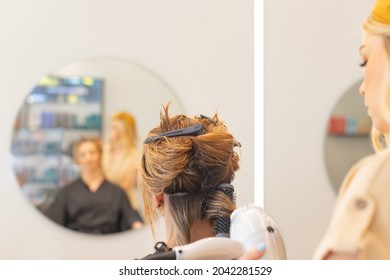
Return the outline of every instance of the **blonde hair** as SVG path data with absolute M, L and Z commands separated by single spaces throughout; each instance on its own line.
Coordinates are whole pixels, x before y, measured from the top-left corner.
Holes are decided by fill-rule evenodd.
M 122 151 L 122 160 L 129 158 L 133 158 L 136 153 L 137 155 L 137 136 L 136 123 L 135 119 L 131 114 L 124 112 L 116 112 L 112 117 L 112 121 L 118 121 L 122 124 L 121 129 L 122 127 L 120 143 Z M 112 165 L 112 156 L 114 149 L 115 144 L 114 139 L 110 138 L 105 146 L 104 151 L 104 157 L 103 162 L 106 167 Z M 127 164 L 121 164 L 119 167 L 122 170 L 117 170 L 116 174 L 117 173 L 123 174 L 125 172 L 130 168 Z
M 382 98 L 383 102 L 381 104 L 385 119 L 390 125 L 390 25 L 384 24 L 377 21 L 372 18 L 374 17 L 369 17 L 363 25 L 363 29 L 369 34 L 373 35 L 377 35 L 383 37 L 386 51 L 387 55 L 389 73 L 388 77 L 385 77 L 383 90 L 382 94 Z M 373 125 L 371 132 L 371 141 L 376 152 L 383 149 L 390 145 L 390 131 L 386 133 L 378 131 Z
M 136 176 L 139 163 L 139 156 L 137 148 L 137 136 L 136 121 L 133 115 L 126 112 L 117 112 L 112 117 L 112 121 L 120 121 L 121 136 L 120 141 L 121 152 L 119 156 L 114 157 L 115 142 L 114 139 L 109 138 L 104 148 L 103 161 L 103 168 L 107 179 L 123 188 L 127 194 L 133 208 L 138 210 L 139 206 L 138 197 L 136 191 Z M 134 173 L 134 180 L 129 181 L 126 179 L 130 174 Z
M 136 121 L 133 115 L 130 114 L 126 112 L 116 112 L 112 117 L 112 121 L 117 121 L 121 122 L 123 130 L 122 133 L 123 137 L 121 139 L 121 144 L 122 146 L 127 148 L 132 149 L 136 148 L 137 144 L 137 138 Z
M 169 199 L 169 210 L 172 215 L 173 225 L 169 238 L 177 245 L 183 245 L 190 242 L 190 232 L 195 222 L 204 219 L 209 219 L 211 224 L 216 217 L 230 217 L 231 212 L 235 209 L 235 204 L 231 199 L 217 188 L 221 183 L 229 183 L 234 179 L 235 173 L 239 167 L 239 155 L 233 150 L 237 142 L 224 125 L 215 114 L 212 118 L 198 117 L 192 118 L 184 115 L 168 116 L 169 103 L 160 114 L 160 124 L 149 132 L 148 137 L 154 136 L 161 133 L 192 126 L 201 123 L 203 131 L 202 135 L 192 136 L 164 137 L 143 145 L 142 157 L 140 170 L 141 186 L 144 200 L 145 216 L 150 221 L 154 236 L 154 226 L 156 219 L 156 214 L 151 195 L 167 194 Z

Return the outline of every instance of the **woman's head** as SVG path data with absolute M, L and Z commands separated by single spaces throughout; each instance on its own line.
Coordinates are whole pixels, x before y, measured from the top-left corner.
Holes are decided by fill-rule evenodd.
M 367 108 L 373 124 L 372 137 L 373 144 L 375 149 L 379 150 L 385 146 L 381 140 L 382 135 L 385 137 L 387 144 L 390 139 L 390 0 L 379 0 L 374 7 L 371 17 L 368 18 L 364 25 L 364 34 L 360 51 L 363 61 L 362 66 L 365 66 L 364 80 L 359 91 L 364 97 L 364 103 Z
M 190 232 L 195 222 L 206 219 L 212 221 L 219 216 L 229 217 L 235 207 L 233 202 L 217 187 L 223 183 L 230 183 L 239 167 L 239 157 L 233 148 L 239 144 L 229 132 L 224 124 L 218 120 L 217 114 L 211 119 L 203 116 L 192 118 L 184 115 L 168 116 L 168 105 L 160 115 L 160 124 L 149 132 L 148 137 L 156 136 L 162 133 L 188 128 L 192 131 L 192 135 L 174 136 L 170 137 L 158 137 L 143 145 L 141 169 L 141 183 L 145 204 L 145 214 L 153 224 L 155 217 L 154 209 L 162 206 L 155 203 L 153 197 L 162 196 L 166 198 L 163 202 L 169 204 L 169 211 L 172 217 L 172 229 L 169 237 L 176 246 L 188 243 L 190 239 Z
M 101 140 L 98 138 L 82 138 L 74 144 L 73 149 L 73 156 L 75 161 L 79 166 L 82 172 L 92 172 L 101 169 L 101 165 L 102 147 Z
M 117 112 L 112 116 L 111 129 L 111 133 L 110 137 L 111 141 L 115 141 L 120 142 L 122 146 L 126 147 L 130 147 L 132 148 L 136 147 L 137 135 L 135 118 L 130 114 L 126 112 Z

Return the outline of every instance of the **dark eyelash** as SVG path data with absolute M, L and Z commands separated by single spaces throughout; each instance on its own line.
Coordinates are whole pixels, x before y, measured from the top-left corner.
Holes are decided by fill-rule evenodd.
M 367 60 L 359 64 L 361 68 L 362 67 L 365 67 L 367 63 Z

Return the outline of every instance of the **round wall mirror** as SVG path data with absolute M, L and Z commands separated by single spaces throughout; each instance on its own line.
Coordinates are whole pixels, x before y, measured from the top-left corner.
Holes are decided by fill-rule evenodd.
M 360 159 L 374 152 L 370 140 L 371 121 L 364 106 L 363 99 L 359 94 L 359 87 L 363 81 L 358 81 L 347 90 L 336 103 L 332 111 L 328 121 L 328 125 L 324 143 L 325 161 L 328 175 L 332 185 L 336 192 L 338 192 L 344 178 L 350 168 Z
M 114 215 L 116 220 L 119 214 L 122 218 L 130 206 L 130 210 L 136 212 L 142 221 L 143 211 L 142 197 L 138 189 L 135 176 L 133 176 L 134 186 L 130 195 L 117 181 L 112 184 L 123 188 L 128 202 L 119 202 L 118 193 L 113 194 L 101 185 L 96 192 L 82 193 L 79 188 L 81 183 L 77 185 L 78 191 L 71 194 L 67 193 L 65 201 L 63 193 L 65 189 L 69 190 L 80 177 L 82 172 L 88 169 L 86 163 L 74 158 L 75 149 L 79 152 L 83 146 L 77 144 L 80 139 L 99 139 L 102 144 L 102 156 L 113 139 L 113 134 L 128 133 L 126 126 L 119 123 L 116 128 L 112 116 L 119 116 L 123 123 L 131 124 L 133 134 L 139 135 L 135 141 L 131 160 L 125 157 L 124 148 L 116 153 L 126 163 L 115 166 L 115 161 L 109 162 L 114 172 L 124 166 L 138 166 L 140 146 L 148 131 L 158 125 L 161 106 L 171 101 L 170 113 L 175 114 L 184 112 L 169 86 L 150 71 L 132 62 L 106 58 L 75 61 L 62 66 L 42 77 L 27 95 L 15 120 L 11 149 L 13 169 L 22 192 L 39 211 L 51 218 L 53 209 L 63 219 L 67 219 L 66 225 L 55 220 L 66 227 L 74 230 L 92 233 L 110 233 L 129 229 L 133 227 L 120 227 L 114 231 L 98 222 L 105 215 Z M 87 212 L 96 207 L 88 198 L 93 195 L 98 204 L 105 200 L 105 204 L 100 204 L 100 214 Z M 92 230 L 75 225 L 84 219 L 93 222 L 87 226 L 96 228 Z M 84 218 L 74 217 L 78 213 L 87 213 Z M 109 206 L 124 204 L 114 210 Z M 115 220 L 116 225 L 124 222 Z M 127 142 L 121 141 L 123 148 Z M 86 150 L 85 155 L 93 152 Z M 114 198 L 118 200 L 107 201 Z

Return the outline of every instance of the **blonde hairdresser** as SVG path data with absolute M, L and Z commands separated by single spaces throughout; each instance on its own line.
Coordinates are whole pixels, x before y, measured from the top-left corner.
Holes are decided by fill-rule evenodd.
M 349 172 L 345 178 L 337 200 L 331 223 L 315 254 L 315 258 L 322 259 L 390 259 L 390 150 L 389 146 L 390 134 L 390 0 L 378 0 L 375 5 L 371 15 L 364 24 L 364 34 L 360 50 L 362 61 L 361 65 L 364 69 L 364 80 L 360 88 L 360 93 L 364 99 L 364 104 L 367 108 L 368 114 L 372 120 L 372 142 L 377 154 L 367 157 L 358 162 Z

